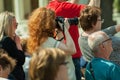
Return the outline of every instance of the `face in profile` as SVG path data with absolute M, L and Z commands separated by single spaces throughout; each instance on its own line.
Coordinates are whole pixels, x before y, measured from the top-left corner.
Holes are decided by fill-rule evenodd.
M 111 38 L 108 37 L 104 42 L 105 43 L 106 41 L 107 45 L 106 43 L 106 49 L 107 53 L 106 54 L 110 56 L 110 54 L 113 50 L 112 46 L 112 42 Z M 108 56 L 108 58 L 109 58 L 109 57 Z
M 7 78 L 8 78 L 8 76 L 10 73 L 10 66 L 9 66 L 5 68 L 3 68 L 0 64 L 0 77 Z
M 101 26 L 103 22 L 100 16 L 97 18 L 97 20 L 94 28 L 98 31 L 99 30 L 101 30 Z
M 14 33 L 17 28 L 18 24 L 15 18 L 14 17 L 12 24 L 13 31 Z

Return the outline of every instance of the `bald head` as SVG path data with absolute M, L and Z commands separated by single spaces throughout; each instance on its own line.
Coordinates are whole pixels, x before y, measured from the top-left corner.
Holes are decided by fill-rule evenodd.
M 88 37 L 88 44 L 91 49 L 94 53 L 98 51 L 99 47 L 99 43 L 100 44 L 104 41 L 110 37 L 104 32 L 102 31 L 98 31 L 93 33 Z

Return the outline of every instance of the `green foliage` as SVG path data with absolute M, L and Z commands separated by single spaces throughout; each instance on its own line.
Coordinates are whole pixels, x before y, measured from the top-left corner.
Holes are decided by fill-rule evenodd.
M 113 6 L 116 12 L 120 13 L 120 0 L 114 0 L 114 2 Z

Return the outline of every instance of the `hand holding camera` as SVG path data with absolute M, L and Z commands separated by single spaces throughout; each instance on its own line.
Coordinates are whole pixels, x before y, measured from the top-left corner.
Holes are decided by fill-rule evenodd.
M 66 18 L 65 17 L 64 23 L 64 27 L 68 28 L 67 29 L 67 31 L 70 27 L 70 25 L 68 21 L 70 19 Z
M 66 19 L 65 21 L 66 18 L 60 17 L 61 16 L 57 17 L 56 18 L 55 22 L 56 20 L 56 28 L 60 29 L 60 30 L 64 31 L 65 22 L 67 25 L 67 27 L 69 23 L 69 25 L 78 25 L 79 21 L 77 17 L 73 18 L 68 18 L 67 17 L 68 24 L 66 23 Z

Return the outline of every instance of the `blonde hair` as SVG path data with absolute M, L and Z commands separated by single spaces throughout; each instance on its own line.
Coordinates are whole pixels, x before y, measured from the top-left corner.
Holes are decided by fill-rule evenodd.
M 6 36 L 4 35 L 11 37 L 13 36 L 13 32 L 12 28 L 13 20 L 15 17 L 13 14 L 14 13 L 12 13 L 5 11 L 7 12 L 4 12 L 0 13 L 0 40 L 4 37 L 2 36 Z
M 41 49 L 37 50 L 37 52 L 33 54 L 32 58 L 30 62 L 29 72 L 30 80 L 49 80 L 47 79 L 51 80 L 55 80 L 55 78 L 57 74 L 60 64 L 61 66 L 64 62 L 65 64 L 65 58 L 66 58 L 65 54 L 62 50 L 55 48 L 48 48 L 44 49 Z
M 28 21 L 28 27 L 29 37 L 27 47 L 29 48 L 27 48 L 29 53 L 33 53 L 39 46 L 40 48 L 40 46 L 44 41 L 45 43 L 45 41 L 48 37 L 52 37 L 54 36 L 55 26 L 55 15 L 54 11 L 51 10 L 44 7 L 40 8 L 36 8 L 38 9 L 34 10 L 30 17 Z

